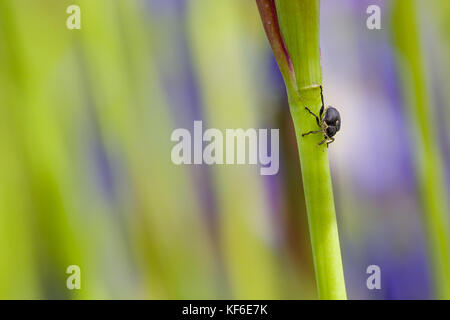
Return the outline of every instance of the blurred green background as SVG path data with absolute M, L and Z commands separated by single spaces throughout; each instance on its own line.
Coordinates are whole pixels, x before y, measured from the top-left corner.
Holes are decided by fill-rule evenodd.
M 283 83 L 262 27 L 254 0 L 0 0 L 0 299 L 313 299 L 317 298 L 296 142 Z M 443 0 L 415 1 L 417 14 L 408 20 L 418 25 L 422 54 L 418 59 L 424 71 L 419 86 L 428 93 L 427 105 L 436 151 L 432 154 L 439 166 L 444 187 L 436 190 L 421 187 L 415 164 L 418 157 L 416 132 L 409 119 L 413 109 L 403 90 L 405 79 L 401 41 L 393 35 L 393 1 L 321 1 L 321 47 L 325 102 L 340 109 L 343 126 L 329 149 L 348 296 L 352 299 L 425 299 L 434 297 L 433 272 L 429 259 L 424 224 L 427 208 L 422 195 L 438 192 L 444 208 L 449 196 L 450 122 L 450 2 Z M 280 128 L 280 172 L 273 176 L 261 176 L 256 165 L 176 166 L 171 162 L 171 132 L 177 128 L 193 128 L 193 120 L 202 120 L 206 128 Z M 368 30 L 366 8 L 373 3 L 381 7 L 382 30 Z M 382 276 L 382 290 L 367 290 L 367 266 L 380 265 Z M 75 3 L 81 7 L 81 30 L 66 29 L 67 7 Z M 68 290 L 66 268 L 73 264 L 81 267 L 81 290 Z M 448 225 L 441 226 L 447 235 Z

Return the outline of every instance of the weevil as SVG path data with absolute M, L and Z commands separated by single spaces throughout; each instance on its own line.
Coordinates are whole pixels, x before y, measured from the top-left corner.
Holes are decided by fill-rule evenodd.
M 324 106 L 324 102 L 322 86 L 320 86 L 320 90 L 321 98 L 322 105 L 318 116 L 311 111 L 308 107 L 304 107 L 309 113 L 315 117 L 317 124 L 321 130 L 311 131 L 302 134 L 302 138 L 303 137 L 310 134 L 321 133 L 324 135 L 324 139 L 317 145 L 321 145 L 326 142 L 328 148 L 329 144 L 335 141 L 334 135 L 340 130 L 341 124 L 341 119 L 339 111 L 335 108 L 330 106 L 326 107 Z

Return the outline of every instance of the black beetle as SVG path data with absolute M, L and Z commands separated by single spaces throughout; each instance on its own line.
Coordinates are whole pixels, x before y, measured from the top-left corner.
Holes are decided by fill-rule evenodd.
M 323 133 L 325 139 L 318 144 L 320 145 L 326 142 L 327 146 L 335 140 L 334 135 L 340 130 L 341 124 L 341 118 L 339 113 L 337 109 L 333 107 L 329 106 L 325 108 L 324 105 L 324 101 L 323 97 L 322 86 L 320 86 L 322 105 L 320 111 L 319 117 L 315 114 L 307 107 L 304 108 L 317 119 L 316 121 L 321 130 L 314 131 L 310 131 L 301 135 L 304 136 L 310 134 L 319 133 Z

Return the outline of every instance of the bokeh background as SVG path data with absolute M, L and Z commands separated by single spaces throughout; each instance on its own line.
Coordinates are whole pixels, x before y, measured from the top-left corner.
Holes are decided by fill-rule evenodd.
M 313 299 L 317 296 L 297 149 L 284 86 L 260 21 L 254 0 L 0 0 L 0 298 L 45 299 Z M 392 0 L 323 0 L 321 6 L 321 48 L 325 103 L 339 108 L 344 125 L 329 149 L 348 297 L 352 299 L 429 299 L 435 296 L 423 218 L 426 208 L 422 205 L 415 164 L 415 140 L 404 92 L 392 24 Z M 175 166 L 171 161 L 171 132 L 177 128 L 193 128 L 193 120 L 202 120 L 205 128 L 280 128 L 280 172 L 273 176 L 260 176 L 258 166 Z M 445 183 L 443 205 L 448 201 L 450 145 L 450 4 L 447 0 L 415 1 L 418 14 L 410 19 L 419 26 L 426 89 L 430 98 L 428 106 Z M 366 267 L 374 264 L 381 267 L 382 290 L 366 289 Z M 81 7 L 82 30 L 66 29 L 67 7 L 75 3 Z M 77 264 L 81 269 L 81 290 L 66 289 L 66 267 Z M 368 5 L 380 5 L 382 30 L 369 30 L 366 26 Z

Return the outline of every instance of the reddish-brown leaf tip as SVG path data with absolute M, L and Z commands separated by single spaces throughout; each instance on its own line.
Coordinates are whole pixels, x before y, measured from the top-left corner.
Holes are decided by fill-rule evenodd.
M 295 80 L 294 69 L 286 46 L 281 33 L 278 21 L 275 0 L 256 0 L 257 5 L 266 34 L 279 67 L 285 81 L 295 85 Z

